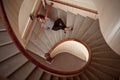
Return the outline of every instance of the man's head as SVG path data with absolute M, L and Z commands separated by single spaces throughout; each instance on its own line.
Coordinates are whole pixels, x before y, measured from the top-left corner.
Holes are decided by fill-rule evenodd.
M 41 15 L 37 15 L 37 19 L 41 22 L 44 22 L 45 18 L 45 16 L 40 14 Z

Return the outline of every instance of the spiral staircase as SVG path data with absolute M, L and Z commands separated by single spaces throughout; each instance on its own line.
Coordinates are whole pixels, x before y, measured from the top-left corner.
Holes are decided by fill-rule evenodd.
M 67 26 L 72 27 L 73 27 L 73 30 L 71 31 L 67 31 L 65 34 L 63 30 L 56 31 L 48 30 L 44 29 L 41 33 L 37 40 L 34 40 L 34 36 L 36 33 L 38 29 L 39 24 L 36 23 L 36 25 L 26 49 L 32 52 L 39 57 L 42 56 L 40 57 L 44 58 L 44 53 L 49 52 L 50 49 L 58 42 L 62 40 L 70 38 L 74 38 L 78 40 L 80 40 L 84 42 L 88 45 L 91 50 L 92 57 L 91 64 L 83 71 L 78 74 L 69 76 L 62 76 L 53 74 L 45 70 L 34 64 L 23 55 L 22 52 L 19 51 L 14 44 L 14 42 L 10 39 L 9 35 L 2 22 L 0 18 L 0 74 L 1 80 L 119 80 L 120 72 L 120 56 L 115 53 L 107 44 L 104 39 L 101 33 L 99 25 L 99 21 L 97 18 L 96 20 L 89 17 L 84 17 L 78 14 L 76 15 L 70 12 L 66 12 L 60 9 L 53 8 L 50 13 L 55 13 L 55 15 L 50 14 L 49 17 L 53 19 L 60 18 L 65 22 Z M 63 61 L 66 60 L 64 55 L 61 54 L 61 55 L 56 56 L 55 60 L 59 60 L 62 56 Z M 49 66 L 52 65 L 46 62 L 46 63 L 44 64 Z M 69 56 L 71 55 L 67 55 L 65 56 Z

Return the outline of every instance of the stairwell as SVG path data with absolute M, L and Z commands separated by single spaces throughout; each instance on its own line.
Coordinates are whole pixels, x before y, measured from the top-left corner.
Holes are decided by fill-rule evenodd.
M 2 23 L 1 18 L 0 21 L 0 76 L 1 76 L 9 80 L 118 80 L 120 75 L 120 56 L 115 53 L 107 44 L 104 39 L 101 33 L 99 25 L 99 20 L 97 19 L 95 20 L 89 17 L 84 17 L 78 14 L 76 15 L 70 12 L 66 12 L 60 9 L 56 9 L 55 7 L 54 11 L 55 11 L 59 14 L 55 14 L 58 19 L 59 17 L 63 19 L 64 22 L 65 20 L 66 25 L 70 27 L 73 27 L 73 31 L 67 31 L 66 34 L 61 30 L 57 31 L 47 30 L 43 30 L 38 39 L 36 40 L 34 40 L 34 36 L 36 33 L 38 29 L 38 25 L 36 23 L 36 26 L 33 33 L 32 32 L 31 38 L 26 48 L 27 49 L 33 52 L 34 52 L 35 55 L 42 56 L 44 59 L 44 53 L 49 52 L 50 49 L 58 42 L 64 39 L 71 38 L 73 38 L 84 41 L 90 48 L 91 50 L 92 56 L 92 60 L 90 65 L 83 71 L 79 74 L 72 76 L 60 76 L 49 73 L 39 67 L 35 65 L 31 62 L 18 50 L 14 44 L 14 43 L 10 38 L 7 32 L 7 31 Z M 58 55 L 56 60 L 63 56 L 64 55 Z M 47 65 L 49 66 L 51 65 L 46 63 L 43 65 Z M 55 18 L 51 15 L 50 15 L 52 19 L 52 17 Z

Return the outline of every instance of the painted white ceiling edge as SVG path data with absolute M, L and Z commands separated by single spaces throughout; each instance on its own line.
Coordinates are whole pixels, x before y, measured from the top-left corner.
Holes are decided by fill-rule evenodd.
M 99 13 L 98 17 L 100 22 L 100 28 L 103 35 L 107 43 L 116 53 L 120 55 L 120 7 L 119 3 L 120 5 L 120 0 L 93 0 L 96 6 L 98 13 Z

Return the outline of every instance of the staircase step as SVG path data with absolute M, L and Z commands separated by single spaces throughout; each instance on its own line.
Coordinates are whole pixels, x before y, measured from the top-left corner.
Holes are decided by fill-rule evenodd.
M 50 30 L 43 29 L 41 33 L 39 34 L 41 35 L 38 35 L 37 41 L 41 40 L 47 48 L 50 48 L 56 43 L 54 39 L 56 37 L 54 33 L 56 31 Z M 39 29 L 39 27 L 38 29 L 39 24 L 36 24 L 36 28 L 35 28 L 31 38 L 32 39 L 36 41 L 34 38 L 37 33 Z M 56 33 L 57 33 L 58 32 L 56 32 Z
M 6 59 L 18 53 L 19 51 L 13 43 L 11 44 L 9 44 L 5 46 L 0 47 L 0 55 L 1 53 L 0 58 L 1 56 L 0 61 L 1 62 Z
M 3 80 L 8 80 L 8 79 L 0 75 L 0 79 Z
M 11 40 L 7 32 L 0 32 L 0 36 L 1 36 L 0 40 L 0 44 L 1 44 L 11 41 Z
M 45 29 L 45 36 L 46 34 L 47 38 L 42 37 L 43 39 L 47 44 L 45 45 L 49 45 L 50 43 L 50 49 L 57 41 L 55 39 L 55 35 L 53 30 L 50 30 L 46 31 Z
M 45 72 L 44 71 L 40 79 L 41 80 L 51 80 L 51 75 Z
M 88 28 L 82 36 L 81 38 L 84 42 L 86 40 L 92 35 L 99 29 L 99 22 L 100 21 L 96 20 L 92 23 L 92 25 L 88 27 Z
M 116 59 L 120 59 L 120 56 L 116 54 L 112 51 L 108 51 L 106 52 L 99 52 L 92 54 L 94 57 L 99 58 L 103 58 L 103 54 L 104 56 L 104 58 L 109 58 Z
M 41 22 L 37 21 L 34 27 L 33 32 L 35 32 L 36 35 L 38 31 L 41 26 Z M 43 31 L 42 30 L 42 32 L 43 32 Z
M 5 29 L 4 25 L 3 24 L 1 18 L 0 19 L 0 29 Z
M 54 61 L 51 63 L 57 67 L 55 68 L 61 70 L 65 71 L 69 71 L 74 70 L 72 71 L 77 70 L 84 66 L 86 63 L 85 61 L 73 55 L 66 52 L 62 52 L 64 53 L 61 53 L 54 57 Z M 63 66 L 64 64 L 64 68 Z M 70 63 L 69 64 L 69 62 L 70 62 Z M 75 66 L 76 65 L 78 66 Z
M 50 47 L 53 43 L 54 45 L 54 37 L 52 33 L 52 30 L 42 30 L 44 31 L 40 34 L 39 39 L 40 40 L 41 39 L 45 44 L 46 42 L 46 45 L 50 44 Z
M 59 31 L 61 30 L 55 31 L 52 30 L 51 33 L 52 35 L 50 36 L 53 36 L 54 41 L 53 39 L 54 43 L 54 44 L 58 42 L 59 42 L 60 38 L 59 40 L 60 36 L 60 32 Z M 48 35 L 49 37 L 49 34 Z
M 47 46 L 48 44 L 50 49 L 55 43 L 56 43 L 54 39 L 54 35 L 52 30 L 47 30 L 49 31 L 45 30 L 45 35 L 44 36 L 46 37 L 42 37 L 39 39 L 42 39 L 44 43 L 46 43 Z
M 58 18 L 61 18 L 66 25 L 67 15 L 67 14 L 64 10 L 57 8 L 58 12 Z
M 112 50 L 100 49 L 101 50 L 97 49 L 91 52 L 94 54 L 101 53 L 101 52 L 106 53 L 108 53 Z M 116 53 L 115 52 L 115 54 L 116 54 Z
M 72 31 L 66 31 L 65 35 L 65 39 L 70 38 L 70 37 L 72 33 Z
M 34 39 L 35 31 L 32 35 L 32 40 L 35 42 L 33 43 L 39 42 L 41 45 L 38 46 L 44 45 L 46 48 L 44 49 L 50 49 L 51 45 L 51 43 L 46 33 L 46 31 L 47 31 L 49 30 L 44 30 L 40 35 L 37 40 Z
M 45 41 L 44 43 L 41 36 L 41 40 L 39 37 L 37 40 L 34 40 L 33 37 L 30 41 L 35 45 L 36 45 L 36 47 L 40 48 L 42 51 L 46 53 L 46 51 L 47 53 L 50 48 L 48 48 L 46 43 L 48 42 L 45 43 Z
M 69 27 L 74 27 L 75 16 L 77 16 L 71 12 L 68 11 L 67 14 L 67 21 L 66 26 Z M 65 38 L 69 38 L 71 36 L 72 32 L 73 31 L 66 31 L 66 33 Z
M 48 18 L 52 19 L 54 21 L 58 19 L 58 12 L 57 8 L 52 7 L 49 11 L 48 14 Z
M 54 31 L 54 34 L 56 38 L 55 41 L 56 39 L 56 43 L 64 39 L 65 37 L 65 35 L 64 30 L 57 30 L 59 31 Z
M 103 42 L 103 43 L 100 44 L 95 47 L 92 47 L 92 50 L 99 48 L 105 48 L 110 49 L 108 45 L 107 44 Z
M 6 29 L 0 29 L 0 32 L 6 32 Z
M 55 43 L 59 42 L 59 36 L 60 38 L 59 33 L 59 31 L 52 31 L 54 37 L 54 41 Z
M 0 62 L 3 62 L 19 54 L 22 54 L 19 52 L 14 54 L 13 54 L 9 56 L 5 56 Z
M 76 34 L 78 34 L 78 31 L 83 22 L 85 18 L 86 17 L 80 16 L 82 15 L 77 14 L 75 18 L 73 29 L 71 36 L 73 38 L 75 38 Z
M 59 80 L 59 77 L 55 76 L 51 76 L 51 80 Z
M 87 69 L 85 72 L 86 75 L 88 76 L 89 80 L 101 80 L 96 76 L 97 75 Z
M 27 79 L 24 80 L 39 80 L 42 75 L 43 71 L 43 70 L 38 67 L 36 67 L 27 78 Z
M 66 26 L 69 27 L 73 27 L 75 22 L 76 15 L 71 12 L 68 11 L 67 14 L 67 21 Z
M 86 17 L 82 25 L 80 26 L 77 36 L 78 39 L 82 39 L 81 38 L 87 30 L 88 28 L 89 30 L 89 27 L 93 24 L 94 20 L 92 18 Z
M 104 45 L 102 44 L 106 44 L 105 40 L 102 38 L 100 38 L 98 39 L 93 42 L 89 43 L 89 46 L 93 48 L 99 46 Z
M 13 44 L 13 41 L 8 41 L 10 42 L 7 42 L 0 44 L 0 47 L 6 46 L 10 44 Z
M 95 34 L 93 34 L 84 41 L 85 42 L 89 45 L 95 43 L 94 41 L 98 42 L 96 40 L 102 39 L 101 38 L 102 36 L 100 30 L 95 30 L 97 31 L 93 33 Z
M 82 72 L 80 75 L 80 80 L 90 80 L 86 74 L 84 73 L 86 72 Z
M 74 78 L 72 77 L 67 77 L 67 80 L 74 80 Z
M 67 78 L 65 77 L 59 77 L 59 80 L 67 80 Z
M 40 12 L 39 10 L 40 14 L 45 15 L 46 9 L 46 7 L 42 7 L 44 6 L 40 7 Z
M 51 30 L 44 30 L 42 34 L 39 36 L 38 40 L 35 41 L 38 41 L 40 44 L 40 46 L 43 46 L 47 51 L 50 50 L 53 45 L 57 42 L 58 42 L 59 34 L 58 32 Z M 57 35 L 57 33 L 58 33 L 58 34 Z
M 5 61 L 0 63 L 0 72 L 3 72 L 1 73 L 0 74 L 1 75 L 3 75 L 5 77 L 9 76 L 9 75 L 19 68 L 21 66 L 28 61 L 22 54 L 18 54 L 18 55 L 12 57 L 7 60 L 5 60 Z
M 120 69 L 117 69 L 110 66 L 103 65 L 95 62 L 94 62 L 90 64 L 92 65 L 91 66 L 95 68 L 97 70 L 99 70 L 106 74 L 109 74 L 110 77 L 115 77 L 119 76 L 120 72 Z M 107 79 L 106 77 L 105 79 Z M 112 71 L 112 72 L 111 73 L 111 71 Z
M 117 63 L 120 63 L 120 59 L 116 59 L 104 58 L 104 55 L 103 58 L 96 58 L 94 57 L 92 58 L 94 62 L 107 66 L 110 66 L 119 70 L 120 70 L 120 64 Z
M 94 74 L 101 80 L 113 80 L 113 78 L 109 75 L 103 72 L 98 69 L 97 69 L 94 67 L 91 66 L 88 68 L 89 70 L 90 71 Z M 99 65 L 99 67 L 100 67 L 100 66 Z
M 97 46 L 93 48 L 91 46 L 91 51 L 95 52 L 96 50 L 96 52 L 101 51 L 110 51 L 111 50 L 107 44 L 104 44 Z
M 81 80 L 79 76 L 75 76 L 73 80 Z
M 66 34 L 65 35 L 64 30 L 59 30 L 60 32 L 60 37 L 59 35 L 60 39 L 59 41 L 64 39 Z
M 29 42 L 26 47 L 26 49 L 27 49 L 39 56 L 43 57 L 44 58 L 45 58 L 44 55 L 45 52 L 38 47 L 38 46 L 33 43 L 34 42 L 29 41 Z
M 35 65 L 30 62 L 27 62 L 27 63 L 20 68 L 21 69 L 16 70 L 13 74 L 8 77 L 10 80 L 25 80 L 27 77 L 32 71 L 35 67 Z

